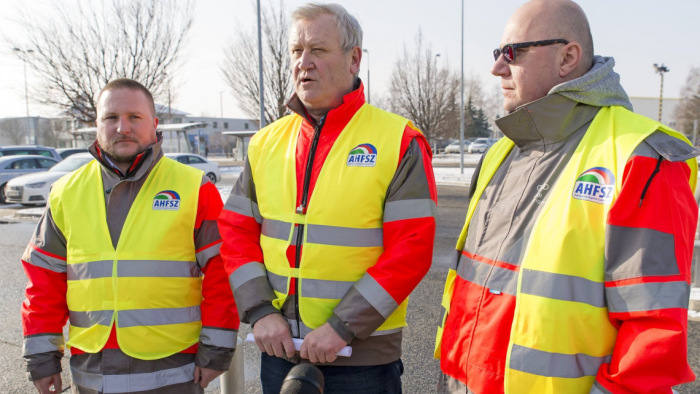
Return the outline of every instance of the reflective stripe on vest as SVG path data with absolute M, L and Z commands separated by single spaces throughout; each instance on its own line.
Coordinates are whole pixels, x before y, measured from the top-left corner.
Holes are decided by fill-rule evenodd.
M 385 196 L 399 161 L 401 139 L 405 128 L 409 124 L 407 120 L 365 104 L 345 127 L 332 147 L 319 174 L 305 215 L 296 213 L 296 146 L 302 118 L 297 115 L 288 116 L 256 134 L 249 147 L 249 158 L 258 196 L 258 210 L 262 218 L 261 245 L 265 258 L 265 266 L 252 265 L 241 273 L 253 278 L 265 272 L 278 298 L 272 304 L 280 308 L 290 290 L 290 278 L 299 278 L 297 292 L 301 322 L 297 331 L 296 322 L 292 326 L 295 336 L 302 337 L 311 330 L 325 323 L 344 294 L 353 286 L 364 295 L 368 292 L 377 296 L 375 309 L 389 317 L 376 333 L 388 333 L 405 326 L 405 308 L 408 300 L 397 306 L 387 299 L 388 294 L 376 290 L 376 284 L 362 278 L 368 268 L 374 265 L 383 251 L 383 229 Z M 296 243 L 298 231 L 302 231 L 303 252 L 298 268 L 291 267 L 286 255 L 289 246 Z M 398 218 L 405 214 L 400 205 L 390 214 Z
M 54 220 L 67 240 L 67 273 L 68 283 L 67 298 L 70 321 L 68 344 L 89 353 L 99 352 L 108 339 L 112 324 L 116 325 L 117 337 L 120 349 L 129 356 L 141 359 L 159 359 L 176 353 L 198 342 L 201 323 L 199 306 L 201 302 L 201 272 L 196 259 L 193 235 L 202 172 L 163 157 L 153 168 L 134 201 L 124 224 L 116 249 L 112 245 L 107 222 L 100 164 L 94 161 L 56 183 L 53 188 L 49 201 Z
M 654 131 L 659 130 L 687 142 L 684 137 L 660 124 L 619 107 L 604 107 L 597 114 L 579 145 L 554 186 L 533 227 L 517 276 L 516 303 L 506 364 L 505 392 L 572 393 L 589 393 L 599 366 L 610 360 L 617 332 L 608 319 L 608 311 L 627 311 L 671 305 L 678 307 L 687 293 L 674 283 L 640 284 L 653 286 L 655 294 L 668 294 L 663 300 L 640 299 L 636 305 L 629 305 L 622 301 L 615 303 L 615 292 L 631 291 L 623 286 L 610 291 L 605 299 L 604 271 L 605 219 L 619 192 L 626 163 L 636 147 Z M 586 171 L 596 167 L 607 168 L 615 177 L 614 191 L 611 200 L 603 204 L 574 198 L 573 193 L 577 178 Z M 470 202 L 467 219 L 458 243 L 459 251 L 463 248 L 470 219 L 481 194 L 514 144 L 503 138 L 486 157 L 480 172 L 475 195 Z M 454 279 L 458 274 L 465 280 L 480 283 L 480 263 L 463 256 L 446 285 L 443 303 L 447 315 L 453 294 Z M 697 172 L 697 163 L 694 158 L 687 161 L 691 169 L 690 184 L 694 189 Z M 590 229 L 586 232 L 577 230 L 576 237 L 566 236 L 574 227 Z M 438 333 L 436 356 L 440 355 L 442 332 Z M 502 283 L 509 284 L 513 277 L 505 273 Z M 461 268 L 464 264 L 476 269 Z

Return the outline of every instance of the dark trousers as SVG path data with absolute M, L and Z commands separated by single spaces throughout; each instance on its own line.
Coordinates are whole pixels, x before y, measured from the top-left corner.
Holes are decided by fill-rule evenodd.
M 324 375 L 324 394 L 339 394 L 343 393 L 352 394 L 402 394 L 401 379 L 403 372 L 403 363 L 400 359 L 394 362 L 382 365 L 370 366 L 327 366 L 317 365 Z M 295 364 L 284 359 L 267 355 L 266 353 L 261 353 L 261 381 L 264 394 L 279 394 L 284 378 Z

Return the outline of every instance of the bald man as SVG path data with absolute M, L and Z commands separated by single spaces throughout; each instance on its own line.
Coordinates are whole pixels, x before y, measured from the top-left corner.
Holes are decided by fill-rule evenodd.
M 469 190 L 470 204 L 447 279 L 443 300 L 444 316 L 438 332 L 435 355 L 441 361 L 440 393 L 610 393 L 671 392 L 671 387 L 695 379 L 687 363 L 687 313 L 691 259 L 698 211 L 693 195 L 697 173 L 696 151 L 682 135 L 657 122 L 634 113 L 609 57 L 594 56 L 590 28 L 582 8 L 570 1 L 530 1 L 518 9 L 508 21 L 498 49 L 494 50 L 493 74 L 501 79 L 506 115 L 495 122 L 505 136 L 482 157 Z

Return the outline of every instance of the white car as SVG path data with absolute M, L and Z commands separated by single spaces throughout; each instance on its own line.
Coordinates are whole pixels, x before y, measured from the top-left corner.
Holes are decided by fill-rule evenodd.
M 496 140 L 488 138 L 478 138 L 468 146 L 468 153 L 472 154 L 475 153 L 483 153 L 494 144 Z
M 444 151 L 444 152 L 448 154 L 453 153 L 460 153 L 460 145 L 459 141 L 455 141 L 447 146 Z M 463 150 L 466 154 L 469 143 L 470 142 L 465 140 L 463 146 Z
M 92 160 L 93 156 L 89 153 L 78 153 L 68 157 L 46 171 L 24 175 L 14 178 L 8 182 L 5 189 L 6 201 L 9 203 L 19 203 L 25 205 L 44 205 L 47 203 L 50 187 L 61 177 L 77 169 Z
M 212 162 L 199 155 L 186 153 L 166 153 L 165 156 L 184 164 L 191 166 L 198 169 L 202 170 L 211 181 L 214 184 L 222 179 L 218 163 Z

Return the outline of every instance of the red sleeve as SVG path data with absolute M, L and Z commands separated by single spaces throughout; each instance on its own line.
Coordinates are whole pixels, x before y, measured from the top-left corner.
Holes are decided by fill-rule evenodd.
M 28 279 L 28 283 L 25 292 L 25 299 L 21 306 L 22 322 L 24 336 L 43 334 L 61 334 L 68 319 L 68 311 L 66 299 L 67 285 L 67 277 L 65 272 L 55 272 L 48 269 L 36 266 L 22 260 L 23 269 Z
M 698 209 L 688 182 L 691 171 L 685 162 L 671 162 L 637 155 L 627 162 L 620 194 L 610 212 L 606 232 L 606 294 L 610 320 L 619 329 L 611 361 L 600 366 L 595 383 L 611 393 L 637 393 L 641 392 L 670 393 L 673 386 L 695 379 L 687 361 L 687 313 L 691 262 Z
M 221 240 L 216 222 L 223 205 L 218 191 L 212 183 L 206 182 L 200 188 L 198 211 L 195 226 L 195 241 L 197 257 L 204 274 L 202 290 L 203 298 L 201 306 L 202 326 L 232 330 L 238 330 L 239 326 L 238 314 L 229 283 L 219 251 Z
M 429 270 L 431 264 L 436 224 L 434 215 L 417 216 L 385 222 L 383 226 L 384 252 L 374 266 L 367 271 L 394 299 L 398 303 L 403 302 Z M 421 195 L 423 199 L 432 201 L 433 205 L 437 207 L 437 193 L 432 164 L 432 152 L 426 139 L 419 131 L 407 126 L 402 137 L 401 150 L 401 158 L 397 172 L 401 171 L 401 163 L 405 161 L 411 142 L 415 143 L 420 152 L 416 165 L 423 170 L 406 177 L 402 185 L 396 190 L 391 190 L 387 198 L 387 204 L 392 202 L 405 201 L 405 196 L 410 194 L 411 198 Z

